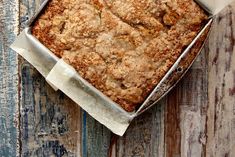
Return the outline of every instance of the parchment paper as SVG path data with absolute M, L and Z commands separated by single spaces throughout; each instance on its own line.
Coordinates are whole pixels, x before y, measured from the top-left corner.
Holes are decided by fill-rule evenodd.
M 218 13 L 224 8 L 228 5 L 233 1 L 235 0 L 195 0 L 197 1 L 204 6 L 204 8 L 208 11 L 213 15 L 216 15 Z

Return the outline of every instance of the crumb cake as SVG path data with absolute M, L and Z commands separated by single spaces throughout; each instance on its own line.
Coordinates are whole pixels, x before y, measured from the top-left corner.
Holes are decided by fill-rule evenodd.
M 51 0 L 43 12 L 32 26 L 32 33 L 36 38 L 56 55 L 64 60 L 75 68 L 80 75 L 95 87 L 109 97 L 127 111 L 134 111 L 136 107 L 143 102 L 177 59 L 181 53 L 190 43 L 204 25 L 207 18 L 206 13 L 192 0 Z

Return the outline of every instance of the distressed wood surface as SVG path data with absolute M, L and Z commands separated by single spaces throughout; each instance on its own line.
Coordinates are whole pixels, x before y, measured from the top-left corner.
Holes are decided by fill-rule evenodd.
M 25 27 L 27 21 L 33 15 L 40 5 L 43 0 L 0 0 L 0 157 L 21 155 L 25 157 L 32 156 L 61 156 L 104 157 L 108 156 L 113 157 L 213 157 L 233 157 L 235 154 L 235 48 L 235 2 L 230 6 L 225 9 L 216 17 L 213 25 L 211 34 L 201 54 L 191 69 L 180 83 L 161 101 L 155 106 L 134 120 L 127 132 L 123 137 L 116 136 L 82 110 L 61 92 L 55 92 L 45 81 L 42 77 L 31 65 L 11 51 L 8 47 L 15 37 L 17 33 Z
M 208 102 L 209 100 L 208 109 L 207 132 L 208 139 L 206 145 L 206 155 L 216 157 L 231 157 L 235 156 L 235 2 L 226 9 L 222 11 L 216 19 L 212 34 L 208 44 L 209 46 L 208 77 Z
M 8 45 L 13 41 L 19 31 L 18 29 L 19 23 L 18 15 L 19 9 L 19 4 L 17 0 L 0 0 L 0 156 L 3 157 L 14 156 L 18 156 L 18 139 L 17 141 L 18 135 L 18 108 L 19 104 L 18 97 L 19 99 L 18 84 L 18 68 L 17 55 L 13 51 L 9 49 Z

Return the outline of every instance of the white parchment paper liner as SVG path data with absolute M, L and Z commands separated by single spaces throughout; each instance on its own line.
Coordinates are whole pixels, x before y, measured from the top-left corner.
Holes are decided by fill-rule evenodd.
M 194 44 L 200 37 L 206 29 L 211 25 L 212 19 L 207 22 L 207 24 L 188 47 L 182 54 L 166 75 L 156 87 L 153 91 L 137 111 L 133 113 L 128 113 L 117 104 L 94 87 L 81 77 L 75 70 L 75 69 L 56 56 L 48 49 L 43 45 L 31 34 L 30 27 L 25 28 L 23 32 L 17 37 L 15 41 L 10 47 L 17 52 L 37 69 L 52 87 L 56 90 L 60 89 L 63 92 L 93 117 L 108 128 L 113 132 L 118 135 L 122 136 L 124 134 L 130 123 L 135 117 L 142 113 L 150 107 L 157 101 L 167 93 L 175 84 L 171 84 L 163 90 L 159 90 L 159 88 L 169 77 L 178 66 L 181 61 L 186 55 Z M 222 4 L 219 0 L 197 0 L 205 9 L 214 15 L 218 12 L 230 2 L 233 0 L 224 0 Z M 39 11 L 41 11 L 48 1 L 45 1 Z M 31 24 L 36 18 L 38 13 L 30 21 Z M 156 97 L 159 93 L 161 93 L 160 97 Z
M 235 0 L 196 0 L 201 6 L 213 15 L 215 15 L 221 11 L 224 7 L 228 5 L 233 1 Z

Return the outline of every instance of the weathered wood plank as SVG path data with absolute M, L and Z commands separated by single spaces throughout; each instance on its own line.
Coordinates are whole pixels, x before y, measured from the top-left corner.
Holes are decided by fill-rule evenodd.
M 233 157 L 235 154 L 235 1 L 233 4 L 221 12 L 216 18 L 214 26 L 212 30 L 212 34 L 209 41 L 209 68 L 208 89 L 209 105 L 208 110 L 207 133 L 208 138 L 206 146 L 206 156 L 211 157 Z
M 164 113 L 165 99 L 164 99 L 156 106 L 155 106 L 133 121 L 126 134 L 122 137 L 118 137 L 115 143 L 112 147 L 112 154 L 109 154 L 113 157 L 147 157 L 164 156 Z
M 79 107 L 61 93 L 53 91 L 53 90 L 37 72 L 26 64 L 21 64 L 22 93 L 21 106 L 21 129 L 22 151 L 22 156 L 52 156 L 50 155 L 59 156 L 74 156 L 78 153 L 77 146 L 79 143 L 80 118 L 79 116 L 80 111 Z
M 81 156 L 80 144 L 81 138 L 80 139 L 81 131 L 81 123 L 80 118 L 81 112 L 79 107 L 62 93 L 60 92 L 56 92 L 46 83 L 44 78 L 28 63 L 24 59 L 20 58 L 19 67 L 19 75 L 21 79 L 21 87 L 20 112 L 21 116 L 20 120 L 21 144 L 21 155 L 26 157 L 27 156 Z M 39 6 L 42 1 L 38 0 L 22 0 L 20 7 L 20 24 L 22 30 L 25 27 L 26 23 L 39 7 Z
M 9 48 L 10 43 L 12 42 L 19 31 L 18 29 L 19 25 L 18 19 L 19 9 L 19 4 L 17 0 L 0 0 L 0 156 L 2 157 L 15 156 L 19 156 L 19 141 L 16 139 L 19 135 L 17 130 L 19 121 L 18 116 L 18 100 L 19 96 L 18 87 L 18 70 L 17 55 L 11 50 Z
M 195 63 L 191 69 L 187 74 L 183 80 L 167 97 L 168 102 L 167 106 L 165 122 L 166 128 L 165 134 L 166 144 L 165 152 L 167 157 L 177 156 L 188 157 L 194 157 L 201 156 L 204 152 L 205 129 L 206 118 L 207 96 L 207 74 L 206 76 L 207 70 L 206 57 L 207 53 L 204 49 L 200 56 Z
M 82 122 L 83 120 L 82 127 L 82 141 L 81 145 L 82 149 L 82 157 L 106 157 L 108 156 L 108 152 L 110 145 L 111 132 L 104 126 L 98 122 L 84 111 L 83 110 Z

